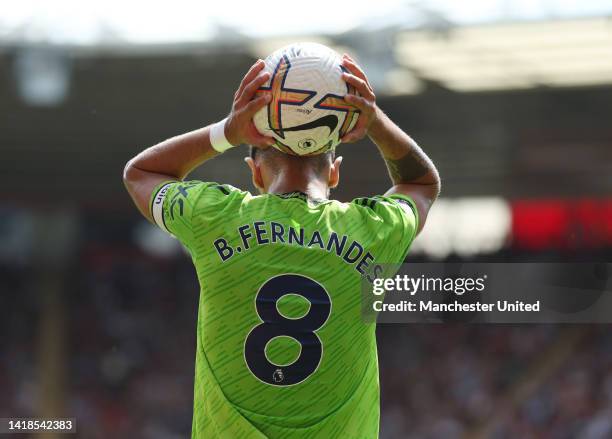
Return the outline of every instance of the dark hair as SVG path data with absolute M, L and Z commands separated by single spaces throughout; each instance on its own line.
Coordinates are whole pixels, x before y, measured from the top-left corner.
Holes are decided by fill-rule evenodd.
M 325 157 L 330 158 L 332 162 L 335 158 L 335 153 L 333 150 L 325 153 L 312 156 L 292 156 L 279 151 L 272 147 L 270 147 L 264 150 L 249 145 L 249 156 L 254 160 L 259 151 L 259 153 L 266 151 L 266 153 L 269 151 L 274 153 L 278 153 L 282 156 L 294 157 L 298 157 L 302 159 L 308 159 Z
M 256 156 L 268 162 L 273 168 L 277 169 L 280 161 L 299 163 L 302 166 L 310 166 L 318 172 L 322 172 L 327 166 L 332 164 L 335 158 L 335 153 L 333 150 L 325 153 L 309 156 L 303 156 L 291 155 L 280 151 L 272 147 L 261 149 L 251 146 L 250 147 L 250 157 L 255 161 Z

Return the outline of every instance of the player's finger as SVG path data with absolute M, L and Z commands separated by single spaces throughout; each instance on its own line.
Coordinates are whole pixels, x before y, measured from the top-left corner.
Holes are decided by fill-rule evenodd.
M 344 100 L 358 109 L 363 113 L 369 114 L 372 110 L 372 103 L 363 97 L 350 94 L 344 95 Z
M 366 133 L 366 128 L 364 127 L 366 126 L 358 128 L 356 127 L 347 134 L 341 139 L 341 143 L 352 143 L 359 140 L 364 137 Z
M 242 80 L 240 84 L 238 89 L 235 94 L 235 100 L 237 100 L 241 95 L 243 91 L 247 84 L 251 82 L 257 75 L 265 66 L 265 62 L 263 60 L 259 59 L 249 70 L 245 75 Z
M 248 141 L 251 145 L 261 147 L 265 147 L 270 146 L 277 141 L 273 137 L 269 137 L 262 134 L 258 131 L 252 119 L 247 123 L 249 124 L 248 129 Z
M 361 114 L 358 119 L 357 123 L 354 128 L 341 139 L 341 142 L 346 143 L 351 143 L 364 137 L 367 131 L 367 128 L 369 116 L 368 114 Z
M 270 72 L 262 72 L 257 76 L 249 83 L 245 87 L 243 91 L 239 97 L 236 103 L 239 105 L 244 105 L 252 99 L 256 92 L 258 88 L 266 82 L 270 77 Z
M 236 93 L 240 96 L 246 85 L 254 79 L 261 70 L 265 67 L 265 63 L 263 60 L 259 59 L 256 63 L 252 65 L 248 72 L 244 76 Z
M 258 133 L 257 134 L 253 136 L 251 143 L 254 146 L 265 148 L 266 147 L 272 146 L 276 141 L 276 139 L 262 135 Z
M 343 59 L 347 59 L 351 61 L 355 62 L 353 58 L 347 53 L 344 53 L 343 55 Z
M 273 146 L 276 142 L 275 138 L 263 137 L 262 138 L 257 140 L 254 146 L 265 149 L 265 148 Z
M 259 96 L 252 100 L 246 105 L 244 109 L 245 113 L 248 117 L 250 119 L 262 108 L 270 102 L 271 98 L 271 94 L 267 93 Z
M 361 95 L 371 100 L 375 100 L 375 96 L 372 90 L 369 88 L 364 80 L 356 76 L 349 73 L 342 73 L 342 79 L 349 84 L 353 85 Z
M 367 84 L 370 89 L 372 89 L 369 83 L 369 81 L 364 71 L 358 66 L 354 60 L 347 55 L 346 54 L 343 60 L 343 65 L 352 73 L 356 76 L 363 80 Z
M 347 133 L 341 140 L 342 143 L 351 143 L 361 139 L 365 136 L 367 130 L 367 126 L 365 123 L 361 124 L 358 123 L 349 133 Z
M 363 79 L 367 81 L 367 77 L 365 73 L 357 63 L 350 55 L 346 54 L 345 53 L 343 60 L 343 65 L 346 67 L 350 67 L 352 71 L 354 69 L 355 73 Z

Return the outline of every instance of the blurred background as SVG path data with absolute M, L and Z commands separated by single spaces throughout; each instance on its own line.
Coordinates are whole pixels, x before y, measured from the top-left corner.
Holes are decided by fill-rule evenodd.
M 612 3 L 601 0 L 463 0 L 334 2 L 311 0 L 306 4 L 238 1 L 215 5 L 194 1 L 152 2 L 25 0 L 0 3 L 0 417 L 67 416 L 78 418 L 78 438 L 180 438 L 190 436 L 198 288 L 195 273 L 181 246 L 138 216 L 121 184 L 123 164 L 140 150 L 166 138 L 216 121 L 228 114 L 233 91 L 250 65 L 276 48 L 295 41 L 317 41 L 353 55 L 367 71 L 383 109 L 427 150 L 443 177 L 443 193 L 406 261 L 559 261 L 612 262 Z M 607 325 L 444 325 L 382 326 L 378 327 L 382 397 L 381 438 L 612 438 L 612 333 Z M 342 182 L 333 195 L 342 201 L 383 192 L 390 184 L 375 147 L 367 141 L 338 148 L 344 158 Z M 237 148 L 196 171 L 192 177 L 251 189 L 249 175 Z

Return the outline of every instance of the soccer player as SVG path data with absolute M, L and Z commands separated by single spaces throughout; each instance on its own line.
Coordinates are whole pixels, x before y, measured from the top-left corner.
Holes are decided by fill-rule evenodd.
M 383 195 L 359 198 L 348 203 L 328 199 L 330 189 L 338 184 L 341 158 L 329 153 L 307 157 L 291 156 L 269 147 L 275 140 L 258 134 L 252 121 L 253 115 L 270 101 L 268 96 L 256 96 L 256 90 L 270 78 L 261 59 L 247 72 L 235 94 L 231 113 L 224 121 L 167 140 L 143 151 L 126 164 L 124 182 L 141 214 L 181 241 L 191 255 L 201 286 L 198 317 L 192 438 L 262 439 L 267 438 L 378 438 L 379 414 L 379 392 L 375 324 L 365 323 L 361 316 L 361 278 L 371 281 L 382 274 L 381 263 L 402 263 L 413 240 L 424 225 L 429 209 L 439 193 L 440 182 L 437 170 L 421 148 L 377 107 L 374 93 L 362 69 L 346 54 L 341 61 L 348 72 L 342 78 L 358 90 L 359 96 L 347 95 L 344 100 L 361 110 L 357 125 L 341 141 L 351 143 L 367 135 L 377 145 L 388 168 L 393 186 Z M 251 144 L 251 156 L 245 159 L 259 196 L 226 184 L 184 180 L 191 170 L 232 146 Z

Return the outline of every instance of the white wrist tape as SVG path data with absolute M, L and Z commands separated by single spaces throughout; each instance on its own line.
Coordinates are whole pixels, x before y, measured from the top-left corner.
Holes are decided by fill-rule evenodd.
M 227 118 L 223 119 L 223 120 L 212 125 L 209 131 L 210 141 L 212 148 L 221 153 L 231 148 L 236 147 L 230 143 L 225 136 L 224 130 Z

